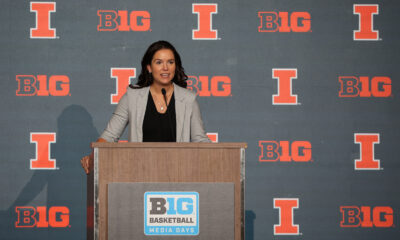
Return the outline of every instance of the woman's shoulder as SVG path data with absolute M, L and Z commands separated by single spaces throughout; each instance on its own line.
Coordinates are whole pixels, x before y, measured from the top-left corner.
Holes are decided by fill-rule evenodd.
M 129 97 L 143 96 L 144 95 L 149 91 L 149 87 L 140 87 L 136 85 L 129 85 L 126 92 Z
M 179 100 L 179 99 L 187 101 L 194 101 L 196 97 L 196 93 L 195 93 L 192 91 L 174 84 L 174 86 L 175 98 Z

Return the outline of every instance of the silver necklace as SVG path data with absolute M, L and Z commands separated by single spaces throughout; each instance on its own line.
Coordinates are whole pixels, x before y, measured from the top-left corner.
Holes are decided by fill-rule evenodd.
M 164 112 L 164 109 L 166 109 L 166 107 L 164 107 L 162 103 L 159 101 L 158 102 L 158 98 L 157 95 L 153 95 L 155 96 L 156 104 L 159 105 L 159 110 L 160 108 L 161 112 Z
M 164 113 L 166 111 L 167 107 L 167 105 L 164 107 L 162 103 L 159 101 L 158 102 L 158 98 L 156 94 L 153 95 L 153 93 L 150 95 L 154 96 L 153 100 L 155 97 L 156 104 L 159 105 L 159 108 L 162 113 Z M 169 99 L 170 95 L 171 94 L 167 94 L 166 98 Z M 151 90 L 150 92 L 152 92 Z M 165 104 L 167 104 L 166 102 Z

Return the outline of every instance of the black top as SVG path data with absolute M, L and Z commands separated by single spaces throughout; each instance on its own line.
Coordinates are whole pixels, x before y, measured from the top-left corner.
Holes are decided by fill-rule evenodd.
M 148 100 L 145 113 L 143 124 L 143 142 L 176 142 L 176 118 L 175 105 L 174 94 L 172 94 L 170 102 L 167 109 L 166 113 L 162 114 L 157 111 L 155 104 L 151 95 L 149 92 Z

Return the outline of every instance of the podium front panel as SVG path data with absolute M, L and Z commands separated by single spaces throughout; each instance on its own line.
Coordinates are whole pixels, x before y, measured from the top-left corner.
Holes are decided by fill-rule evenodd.
M 155 240 L 159 239 L 168 240 L 174 240 L 178 237 L 186 239 L 206 240 L 234 240 L 234 183 L 110 183 L 108 186 L 108 239 L 118 240 L 133 239 L 138 239 Z

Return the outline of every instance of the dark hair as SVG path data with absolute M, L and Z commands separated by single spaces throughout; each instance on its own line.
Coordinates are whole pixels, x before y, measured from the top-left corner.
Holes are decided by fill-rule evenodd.
M 184 71 L 181 60 L 180 56 L 172 44 L 166 41 L 161 40 L 156 42 L 155 42 L 149 46 L 142 59 L 141 64 L 142 69 L 140 74 L 138 78 L 138 81 L 136 85 L 130 85 L 131 88 L 141 88 L 149 86 L 153 83 L 153 78 L 151 74 L 148 70 L 146 65 L 151 65 L 151 62 L 155 53 L 162 49 L 169 49 L 174 53 L 175 63 L 176 67 L 174 77 L 171 81 L 181 87 L 186 88 L 187 84 L 186 81 L 188 78 Z

